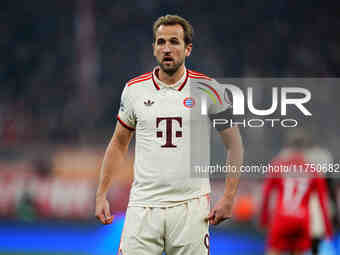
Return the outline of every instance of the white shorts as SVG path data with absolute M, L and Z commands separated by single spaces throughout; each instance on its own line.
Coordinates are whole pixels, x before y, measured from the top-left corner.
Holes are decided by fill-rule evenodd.
M 198 198 L 189 200 L 182 204 L 172 207 L 161 208 L 155 207 L 128 207 L 126 214 L 125 222 L 118 254 L 121 255 L 162 255 L 164 251 L 168 255 L 209 255 L 209 231 L 208 233 L 209 223 L 204 219 L 208 216 L 210 209 L 210 201 L 208 195 Z

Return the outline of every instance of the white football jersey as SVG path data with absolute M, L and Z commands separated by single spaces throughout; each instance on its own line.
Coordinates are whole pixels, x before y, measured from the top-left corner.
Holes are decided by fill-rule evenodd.
M 214 114 L 225 111 L 231 105 L 227 103 L 223 103 L 221 98 L 225 97 L 224 92 L 216 81 L 202 74 L 186 69 L 184 75 L 177 83 L 170 86 L 158 80 L 157 75 L 159 70 L 157 66 L 153 71 L 137 77 L 129 81 L 124 88 L 121 99 L 121 103 L 118 115 L 118 119 L 122 125 L 128 129 L 136 132 L 134 172 L 134 179 L 130 193 L 129 206 L 140 206 L 163 207 L 169 206 L 210 193 L 209 175 L 199 177 L 195 172 L 195 165 L 208 165 L 210 161 L 209 152 L 210 126 L 209 114 Z M 207 115 L 202 115 L 201 99 L 204 94 L 208 95 L 206 102 Z

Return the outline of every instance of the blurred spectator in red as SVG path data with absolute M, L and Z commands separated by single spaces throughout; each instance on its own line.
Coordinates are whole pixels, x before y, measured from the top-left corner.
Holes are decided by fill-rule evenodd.
M 285 252 L 291 252 L 298 255 L 310 250 L 312 246 L 312 238 L 310 228 L 310 215 L 309 205 L 312 193 L 316 192 L 319 198 L 320 205 L 325 226 L 326 238 L 331 239 L 333 232 L 328 211 L 328 191 L 327 184 L 324 178 L 315 171 L 318 168 L 329 164 L 328 158 L 321 159 L 320 154 L 316 155 L 314 147 L 310 138 L 306 135 L 306 131 L 300 130 L 295 130 L 289 134 L 286 141 L 286 145 L 279 154 L 271 163 L 271 166 L 281 169 L 279 174 L 275 174 L 275 176 L 270 176 L 266 179 L 264 187 L 261 220 L 262 226 L 270 228 L 268 230 L 267 255 L 276 255 Z M 273 191 L 277 191 L 274 209 L 270 213 L 270 199 Z M 295 175 L 295 177 L 289 176 L 289 174 Z

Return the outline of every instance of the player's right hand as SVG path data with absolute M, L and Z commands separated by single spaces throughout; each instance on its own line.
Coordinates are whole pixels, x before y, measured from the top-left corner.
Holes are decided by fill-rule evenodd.
M 104 197 L 97 197 L 96 200 L 96 204 L 95 215 L 97 219 L 101 221 L 102 224 L 111 224 L 113 220 L 114 216 L 110 214 L 110 209 L 108 200 Z

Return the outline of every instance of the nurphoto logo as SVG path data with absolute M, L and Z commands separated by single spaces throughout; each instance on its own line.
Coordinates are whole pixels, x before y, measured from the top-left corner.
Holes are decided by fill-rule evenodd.
M 262 127 L 267 123 L 270 127 L 274 127 L 278 125 L 282 127 L 294 127 L 298 126 L 298 120 L 296 119 L 287 117 L 287 105 L 293 105 L 302 114 L 305 116 L 312 116 L 312 114 L 306 105 L 311 99 L 311 93 L 308 89 L 300 87 L 272 87 L 271 92 L 271 105 L 265 109 L 255 106 L 254 101 L 254 88 L 247 86 L 245 94 L 238 86 L 231 84 L 219 84 L 223 87 L 224 95 L 220 95 L 215 91 L 213 98 L 210 94 L 212 93 L 205 93 L 201 94 L 201 115 L 207 115 L 208 110 L 207 101 L 209 100 L 215 104 L 221 103 L 220 101 L 221 97 L 225 100 L 224 104 L 232 106 L 232 114 L 238 118 L 232 119 L 226 119 L 220 118 L 212 120 L 213 126 L 229 124 L 232 126 L 255 127 Z M 254 115 L 260 118 L 242 119 L 241 117 L 245 115 L 247 111 Z M 278 113 L 282 118 L 262 118 L 267 117 Z M 228 95 L 231 95 L 230 100 Z

